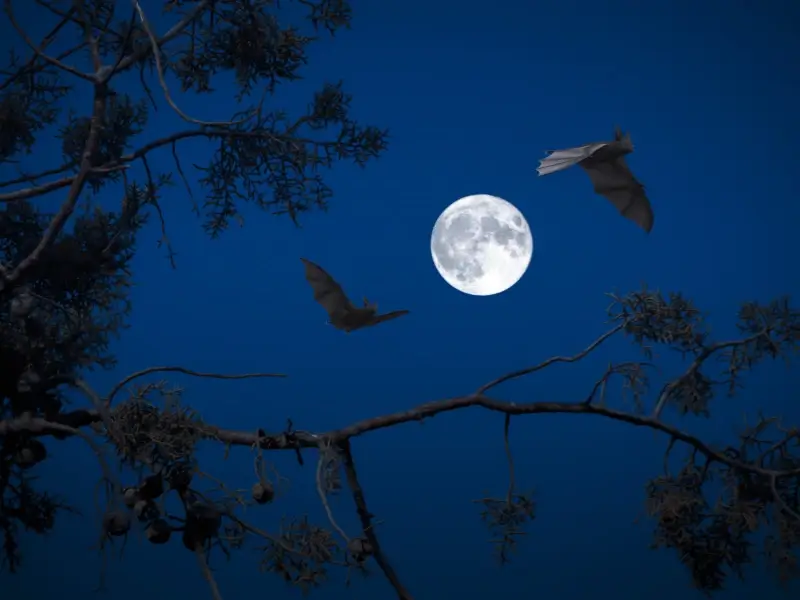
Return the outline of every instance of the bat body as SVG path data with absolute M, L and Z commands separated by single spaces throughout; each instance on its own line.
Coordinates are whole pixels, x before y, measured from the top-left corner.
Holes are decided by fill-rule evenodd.
M 540 176 L 563 170 L 577 163 L 587 172 L 593 184 L 595 192 L 609 200 L 618 210 L 621 215 L 631 220 L 649 233 L 653 227 L 654 217 L 650 203 L 645 193 L 644 187 L 634 176 L 626 164 L 624 157 L 633 151 L 633 146 L 630 136 L 617 129 L 613 141 L 588 144 L 570 149 L 551 151 L 548 157 L 541 160 L 537 171 Z
M 408 314 L 408 310 L 393 311 L 385 314 L 377 314 L 377 304 L 370 304 L 364 297 L 364 307 L 357 307 L 351 302 L 339 284 L 322 268 L 309 260 L 301 258 L 305 268 L 305 276 L 312 288 L 315 300 L 327 311 L 330 325 L 347 333 L 355 330 L 372 326 Z

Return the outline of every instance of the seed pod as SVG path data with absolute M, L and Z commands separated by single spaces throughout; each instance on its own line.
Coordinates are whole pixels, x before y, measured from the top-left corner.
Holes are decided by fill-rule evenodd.
M 180 493 L 185 492 L 192 482 L 192 475 L 191 471 L 184 467 L 177 467 L 167 475 L 167 481 L 171 489 L 178 491 Z
M 158 473 L 147 477 L 142 481 L 138 487 L 139 497 L 145 500 L 154 500 L 160 497 L 164 491 L 163 479 L 162 474 Z
M 24 442 L 21 448 L 17 450 L 14 456 L 14 462 L 23 469 L 28 469 L 43 461 L 47 456 L 47 452 L 43 443 L 36 439 L 32 438 Z
M 138 500 L 134 505 L 133 510 L 136 517 L 140 522 L 147 522 L 160 517 L 160 512 L 155 503 L 150 500 Z
M 266 504 L 271 502 L 275 496 L 274 488 L 271 484 L 259 482 L 253 485 L 251 494 L 254 501 L 259 504 Z
M 140 499 L 137 488 L 135 487 L 128 487 L 123 490 L 123 499 L 124 503 L 127 508 L 133 508 Z
M 347 547 L 349 552 L 357 562 L 363 562 L 372 555 L 373 549 L 369 540 L 364 537 L 360 537 L 351 539 Z
M 204 546 L 206 542 L 212 538 L 216 537 L 221 526 L 222 520 L 222 513 L 216 508 L 203 502 L 195 502 L 187 507 L 186 514 L 186 520 L 182 539 L 185 547 L 193 552 L 198 547 Z
M 10 316 L 13 318 L 23 318 L 31 312 L 34 304 L 34 299 L 28 291 L 27 289 L 23 289 L 11 300 L 10 307 Z
M 158 545 L 164 544 L 169 541 L 172 531 L 171 527 L 164 519 L 158 518 L 149 524 L 145 531 L 145 537 L 152 543 Z
M 116 537 L 123 536 L 129 532 L 131 525 L 131 521 L 129 516 L 125 511 L 115 510 L 106 513 L 103 517 L 103 529 L 108 535 Z

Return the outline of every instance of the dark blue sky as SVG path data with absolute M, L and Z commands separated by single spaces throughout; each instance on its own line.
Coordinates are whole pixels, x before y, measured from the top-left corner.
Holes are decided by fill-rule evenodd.
M 157 246 L 157 226 L 144 233 L 136 266 L 131 325 L 116 345 L 118 368 L 89 378 L 102 392 L 125 374 L 151 365 L 182 365 L 202 372 L 286 372 L 288 379 L 230 383 L 176 378 L 190 404 L 208 421 L 230 428 L 278 430 L 289 416 L 300 429 L 324 430 L 440 398 L 464 394 L 496 376 L 558 354 L 577 353 L 605 330 L 606 292 L 635 290 L 642 282 L 665 291 L 682 290 L 709 314 L 718 337 L 731 336 L 738 303 L 789 294 L 800 299 L 797 234 L 800 218 L 797 168 L 800 5 L 789 2 L 589 1 L 464 3 L 354 0 L 353 29 L 316 45 L 304 80 L 280 90 L 272 105 L 297 110 L 323 80 L 343 79 L 360 119 L 392 130 L 389 151 L 365 170 L 342 164 L 328 178 L 335 191 L 329 212 L 306 215 L 298 231 L 287 219 L 245 209 L 245 228 L 232 227 L 219 241 L 208 241 L 181 186 L 176 186 L 162 202 L 179 269 L 173 271 Z M 370 434 L 352 443 L 371 510 L 378 516 L 385 549 L 416 599 L 504 597 L 698 599 L 674 554 L 647 550 L 651 524 L 632 522 L 641 513 L 645 480 L 659 474 L 665 438 L 595 417 L 539 415 L 513 421 L 512 440 L 521 488 L 536 487 L 539 513 L 512 566 L 499 570 L 472 498 L 503 494 L 507 480 L 501 416 L 474 409 Z M 501 196 L 522 210 L 535 236 L 535 255 L 525 277 L 507 293 L 493 297 L 469 297 L 450 288 L 434 271 L 428 241 L 436 216 L 455 199 L 480 192 Z M 71 441 L 68 450 L 44 466 L 41 475 L 87 511 L 86 519 L 68 518 L 49 541 L 25 539 L 28 565 L 17 579 L 2 578 L 10 598 L 88 597 L 100 562 L 89 548 L 97 540 L 92 495 L 97 473 L 89 451 Z M 593 193 L 587 177 L 576 168 L 538 180 L 535 168 L 545 151 L 609 138 L 616 123 L 631 132 L 636 148 L 628 163 L 647 188 L 656 217 L 649 237 Z M 209 597 L 192 556 L 178 547 L 152 548 L 133 536 L 122 560 L 109 563 L 109 586 L 113 599 Z M 759 370 L 739 398 L 716 400 L 713 420 L 687 419 L 683 426 L 721 444 L 758 408 L 798 421 L 798 373 L 776 364 Z M 347 336 L 327 326 L 302 274 L 301 255 L 324 265 L 356 299 L 366 295 L 386 309 L 409 308 L 411 316 Z M 620 339 L 579 364 L 557 366 L 497 392 L 509 401 L 582 400 L 610 361 L 638 355 Z M 257 573 L 254 553 L 244 552 L 227 564 L 217 558 L 219 584 L 226 599 L 298 597 L 273 575 Z M 313 468 L 299 469 L 287 454 L 276 465 L 292 482 L 287 494 L 254 518 L 268 528 L 285 513 L 325 518 L 313 488 Z M 240 487 L 252 485 L 252 464 L 247 451 L 207 447 L 202 454 L 208 470 Z M 314 593 L 320 599 L 391 598 L 392 592 L 376 568 L 374 576 L 345 590 L 338 581 Z M 760 565 L 718 597 L 725 600 L 790 597 L 770 584 Z M 177 97 L 183 109 L 197 118 L 223 119 L 235 108 L 224 84 L 212 98 Z M 162 100 L 145 139 L 185 127 Z M 352 502 L 346 494 L 332 503 L 342 525 L 356 532 Z M 179 148 L 185 165 L 203 161 L 210 147 L 196 142 Z M 89 86 L 75 96 L 75 106 L 88 111 Z M 663 363 L 665 376 L 676 372 L 679 364 L 670 354 Z M 48 165 L 60 162 L 48 149 L 35 157 Z

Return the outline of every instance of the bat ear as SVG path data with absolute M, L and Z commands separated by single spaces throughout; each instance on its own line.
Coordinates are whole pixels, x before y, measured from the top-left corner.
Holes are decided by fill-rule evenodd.
M 623 138 L 623 134 L 621 129 L 619 125 L 615 125 L 615 140 L 620 142 Z

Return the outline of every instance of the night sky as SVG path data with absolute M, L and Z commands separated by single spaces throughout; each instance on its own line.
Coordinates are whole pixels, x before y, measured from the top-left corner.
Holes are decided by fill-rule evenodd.
M 365 169 L 342 163 L 327 178 L 335 193 L 328 212 L 302 215 L 300 230 L 289 221 L 246 206 L 244 227 L 232 226 L 219 240 L 208 240 L 181 184 L 167 191 L 162 205 L 178 268 L 171 268 L 154 221 L 141 236 L 130 326 L 113 346 L 120 363 L 110 372 L 92 372 L 89 382 L 104 393 L 125 374 L 153 365 L 181 365 L 200 372 L 284 372 L 288 378 L 233 382 L 173 378 L 205 420 L 231 429 L 280 431 L 289 417 L 300 430 L 324 431 L 436 399 L 468 394 L 483 383 L 556 354 L 576 354 L 606 330 L 607 292 L 627 293 L 641 286 L 683 292 L 707 314 L 718 338 L 732 337 L 739 303 L 800 294 L 798 239 L 800 185 L 796 176 L 800 39 L 800 4 L 790 2 L 565 0 L 547 3 L 500 0 L 490 3 L 353 0 L 353 28 L 315 45 L 303 80 L 281 88 L 269 105 L 296 112 L 323 81 L 343 79 L 359 120 L 391 130 L 388 152 Z M 642 515 L 645 482 L 660 473 L 665 437 L 598 417 L 539 414 L 513 421 L 511 438 L 520 488 L 537 490 L 538 514 L 511 565 L 500 570 L 472 499 L 504 493 L 507 482 L 501 415 L 471 408 L 353 439 L 354 457 L 387 554 L 416 599 L 540 598 L 701 599 L 674 553 L 648 549 L 652 526 Z M 430 233 L 441 210 L 462 196 L 485 193 L 503 197 L 522 211 L 533 232 L 536 253 L 525 276 L 506 293 L 486 298 L 462 294 L 443 282 L 431 262 Z M 26 566 L 18 577 L 1 576 L 4 599 L 89 598 L 100 566 L 93 495 L 98 473 L 91 451 L 71 440 L 41 468 L 41 477 L 84 511 L 85 517 L 67 516 L 50 539 L 25 537 Z M 649 236 L 596 195 L 579 167 L 538 179 L 535 169 L 546 151 L 611 138 L 616 123 L 631 133 L 636 148 L 627 163 L 647 189 L 656 217 Z M 130 536 L 123 559 L 108 561 L 108 598 L 210 598 L 194 558 L 178 544 L 153 549 L 139 536 Z M 779 363 L 758 368 L 739 397 L 715 400 L 712 419 L 686 417 L 681 426 L 716 444 L 729 443 L 744 414 L 754 417 L 759 408 L 798 423 L 798 372 Z M 639 351 L 620 337 L 576 365 L 559 365 L 495 391 L 498 397 L 519 402 L 583 400 L 610 360 L 636 359 Z M 411 315 L 349 335 L 331 328 L 304 278 L 300 256 L 322 264 L 357 301 L 364 295 L 384 309 L 408 308 Z M 252 513 L 259 526 L 273 527 L 284 513 L 326 521 L 314 488 L 313 454 L 301 469 L 290 452 L 274 458 L 289 487 L 273 505 Z M 212 562 L 224 599 L 300 597 L 273 574 L 258 574 L 256 553 L 247 551 Z M 236 448 L 225 461 L 222 448 L 207 444 L 200 453 L 206 470 L 243 489 L 254 482 L 249 450 Z M 339 575 L 312 596 L 324 600 L 393 598 L 393 593 L 374 564 L 372 576 L 345 588 Z M 213 97 L 176 96 L 183 110 L 200 119 L 224 119 L 237 107 L 223 79 Z M 732 578 L 719 600 L 794 597 L 773 585 L 760 564 L 741 583 Z M 185 127 L 154 89 L 160 107 L 136 145 Z M 352 500 L 345 492 L 331 503 L 342 527 L 358 531 Z M 50 27 L 33 6 L 14 5 L 34 38 Z M 206 160 L 211 146 L 195 141 L 178 147 L 184 167 Z M 61 163 L 56 141 L 45 141 L 32 159 L 43 165 Z M 661 376 L 675 375 L 682 364 L 674 352 L 660 351 Z M 91 88 L 80 83 L 72 106 L 88 112 Z M 137 91 L 137 77 L 128 77 L 124 89 Z M 159 28 L 155 2 L 145 2 Z M 4 20 L 2 34 L 14 35 Z

